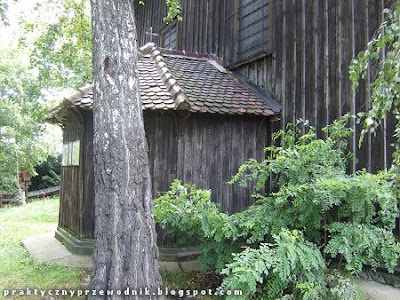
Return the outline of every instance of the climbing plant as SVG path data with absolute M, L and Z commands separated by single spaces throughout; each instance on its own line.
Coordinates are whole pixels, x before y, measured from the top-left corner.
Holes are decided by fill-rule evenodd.
M 397 139 L 395 146 L 395 152 L 394 161 L 398 166 L 400 157 L 399 147 L 400 133 L 400 0 L 396 0 L 392 7 L 383 11 L 384 20 L 364 50 L 360 52 L 350 65 L 350 80 L 352 81 L 354 90 L 358 85 L 360 80 L 366 78 L 368 74 L 371 76 L 371 83 L 369 87 L 371 105 L 371 109 L 367 112 L 360 112 L 359 116 L 364 128 L 361 135 L 360 144 L 364 136 L 368 131 L 374 133 L 378 127 L 389 113 L 393 113 L 398 121 L 395 130 L 395 135 Z M 372 72 L 373 66 L 376 71 Z

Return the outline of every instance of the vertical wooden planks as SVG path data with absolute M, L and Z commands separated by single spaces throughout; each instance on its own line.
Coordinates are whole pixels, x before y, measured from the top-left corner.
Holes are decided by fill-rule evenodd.
M 232 127 L 228 119 L 226 118 L 223 128 L 224 136 L 223 135 L 224 147 L 224 153 L 222 161 L 223 162 L 222 167 L 223 167 L 222 172 L 222 182 L 221 180 L 222 187 L 225 187 L 224 192 L 225 190 L 225 195 L 222 195 L 221 200 L 223 204 L 223 208 L 227 211 L 229 211 L 229 208 L 233 206 L 233 195 L 232 186 L 226 183 L 231 179 L 231 173 L 229 170 L 232 166 L 233 144 L 232 146 Z M 225 155 L 229 153 L 232 155 Z
M 217 21 L 220 19 L 220 15 L 221 13 L 219 9 L 219 0 L 214 0 L 213 3 L 214 20 L 215 20 L 213 28 L 214 31 L 213 36 L 214 36 L 213 41 L 213 45 L 211 54 L 217 54 L 218 52 L 218 43 L 221 38 L 219 34 L 220 30 L 220 26 L 222 25 L 220 21 Z
M 225 23 L 224 18 L 226 9 L 225 4 L 225 0 L 218 0 L 219 5 L 218 10 L 219 25 L 219 33 L 218 31 L 219 37 L 217 43 L 216 53 L 217 57 L 222 57 L 225 43 L 225 38 L 224 31 Z
M 296 123 L 295 108 L 296 103 L 295 98 L 295 91 L 297 78 L 296 73 L 296 68 L 297 62 L 295 58 L 296 52 L 296 31 L 293 27 L 292 23 L 296 18 L 295 10 L 296 6 L 295 4 L 295 0 L 287 0 L 286 3 L 285 23 L 284 27 L 285 41 L 284 45 L 285 53 L 285 80 L 291 83 L 286 85 L 284 96 L 285 98 L 285 106 L 287 117 L 287 122 Z
M 227 181 L 229 181 L 234 173 L 237 169 L 238 161 L 243 160 L 244 152 L 243 154 L 245 139 L 242 131 L 243 127 L 243 123 L 239 122 L 233 122 L 229 120 L 228 125 L 231 130 L 231 139 L 230 141 L 232 149 L 231 156 L 232 157 L 228 158 L 229 172 L 227 169 L 226 176 Z M 229 210 L 233 208 L 235 210 L 240 210 L 242 205 L 242 201 L 247 200 L 240 197 L 240 191 L 234 186 L 232 189 L 231 199 L 226 199 L 228 200 L 227 204 L 227 209 Z M 230 152 L 226 152 L 225 155 L 228 153 Z
M 353 13 L 354 17 L 353 28 L 353 47 L 354 51 L 353 56 L 354 57 L 362 50 L 366 47 L 368 40 L 368 1 L 362 0 L 353 0 Z M 368 136 L 365 137 L 360 149 L 358 146 L 361 130 L 362 132 L 362 124 L 358 124 L 356 127 L 355 136 L 356 156 L 358 160 L 356 167 L 356 169 L 364 169 L 370 170 L 369 160 L 368 155 L 370 151 L 368 140 Z M 369 105 L 366 90 L 366 81 L 362 80 L 355 92 L 355 98 L 354 109 L 355 113 L 369 110 Z
M 194 29 L 195 25 L 194 20 L 194 9 L 195 1 L 187 1 L 187 16 L 186 14 L 187 20 L 186 18 L 187 26 L 187 30 L 188 28 L 187 35 L 183 38 L 187 40 L 186 44 L 186 50 L 191 52 L 195 52 L 194 49 Z
M 195 158 L 193 157 L 194 153 L 194 144 L 196 141 L 194 137 L 192 136 L 194 135 L 193 130 L 193 126 L 194 121 L 193 118 L 190 118 L 186 126 L 186 129 L 183 138 L 183 143 L 185 144 L 184 149 L 184 162 L 185 160 L 184 169 L 184 177 L 182 178 L 184 182 L 191 182 L 193 177 L 192 176 L 192 170 L 191 165 Z
M 82 160 L 84 176 L 82 176 L 83 180 L 83 198 L 82 231 L 82 237 L 90 237 L 94 236 L 94 209 L 93 211 L 94 203 L 94 176 L 93 153 L 93 114 L 87 111 L 83 113 L 83 117 L 85 121 L 84 141 L 81 145 L 83 153 L 82 152 L 83 162 Z
M 200 7 L 201 3 L 199 1 L 195 1 L 194 0 L 192 9 L 193 9 L 192 17 L 194 24 L 192 27 L 193 29 L 193 34 L 192 32 L 193 38 L 193 52 L 199 52 L 200 50 L 200 33 L 199 31 L 201 27 L 197 24 L 200 24 Z
M 83 180 L 82 173 L 84 166 L 84 162 L 80 161 L 80 166 L 62 166 L 62 184 L 60 200 L 61 205 L 60 208 L 60 219 L 59 224 L 61 227 L 65 227 L 73 231 L 79 236 L 83 235 L 83 227 L 81 219 L 83 212 Z M 83 132 L 84 124 L 79 114 L 70 109 L 63 134 L 63 144 L 78 140 L 80 140 L 83 144 Z
M 387 3 L 383 0 L 319 1 L 305 0 L 294 1 L 271 1 L 273 30 L 272 35 L 274 56 L 240 66 L 236 69 L 259 85 L 282 104 L 281 118 L 281 126 L 300 117 L 309 120 L 313 126 L 317 127 L 318 136 L 324 135 L 320 130 L 327 124 L 331 123 L 343 114 L 348 112 L 353 114 L 368 109 L 369 105 L 368 95 L 369 91 L 367 86 L 362 83 L 356 93 L 352 91 L 348 68 L 351 60 L 365 45 L 379 25 L 378 21 L 381 16 L 381 12 Z M 390 160 L 391 152 L 389 144 L 393 142 L 392 134 L 385 129 L 379 129 L 379 136 L 367 138 L 362 147 L 358 149 L 358 141 L 362 128 L 353 121 L 350 126 L 355 130 L 356 134 L 349 139 L 350 149 L 355 152 L 358 158 L 358 164 L 352 162 L 351 171 L 365 167 L 371 170 L 382 169 Z M 387 118 L 385 128 L 394 127 L 393 120 Z M 293 18 L 291 12 L 293 5 L 295 6 L 295 17 Z
M 313 19 L 314 15 L 314 5 L 315 1 L 306 1 L 304 9 L 305 9 L 305 18 L 306 22 L 305 27 L 305 58 L 304 56 L 306 68 L 305 75 L 305 101 L 304 105 L 305 115 L 305 119 L 309 121 L 314 125 L 314 91 L 313 93 L 315 76 L 314 55 L 314 25 Z
M 221 196 L 221 191 L 219 187 L 218 183 L 221 177 L 220 174 L 220 165 L 221 153 L 220 149 L 221 145 L 219 133 L 217 129 L 218 127 L 216 120 L 211 119 L 209 123 L 209 134 L 207 138 L 209 143 L 210 151 L 208 154 L 209 164 L 210 166 L 208 179 L 207 186 L 211 189 L 212 193 L 212 200 L 216 202 Z
M 386 155 L 384 147 L 384 138 L 385 138 L 383 125 L 377 129 L 376 136 L 375 134 L 371 136 L 371 171 L 376 172 L 381 169 L 382 169 L 385 164 L 385 157 Z M 378 12 L 381 12 L 383 8 L 381 5 L 380 0 L 368 0 L 368 20 L 369 24 L 368 29 L 368 40 L 370 40 L 373 36 L 378 27 L 381 22 L 381 14 Z M 375 65 L 369 68 L 368 84 L 370 84 L 378 70 L 378 66 Z M 368 96 L 370 92 L 370 88 L 368 85 L 367 90 Z M 369 102 L 369 107 L 371 105 Z
M 323 107 L 325 118 L 325 124 L 330 124 L 330 88 L 331 84 L 329 76 L 329 59 L 330 55 L 329 40 L 330 42 L 329 33 L 329 0 L 325 0 L 324 5 L 324 42 L 324 50 L 323 55 L 324 55 L 323 59 L 324 65 L 324 107 Z M 326 138 L 326 133 L 325 136 Z
M 286 55 L 285 34 L 285 26 L 286 21 L 285 10 L 285 1 L 275 1 L 276 11 L 276 27 L 274 43 L 275 43 L 276 59 L 276 66 L 275 70 L 276 82 L 276 92 L 279 97 L 278 101 L 280 101 L 282 105 L 281 116 L 281 125 L 283 129 L 287 121 L 286 95 L 285 92 L 286 79 L 285 75 Z
M 315 53 L 317 58 L 316 60 L 315 67 L 318 71 L 318 75 L 316 79 L 317 84 L 316 85 L 315 97 L 316 105 L 316 119 L 318 123 L 317 130 L 318 136 L 323 136 L 322 128 L 328 123 L 327 108 L 327 95 L 328 97 L 327 88 L 327 62 L 325 58 L 326 53 L 327 49 L 327 29 L 326 14 L 327 10 L 325 1 L 318 1 L 318 6 L 315 14 L 316 24 L 317 31 L 316 29 L 317 39 Z
M 329 105 L 326 110 L 329 110 L 328 123 L 332 123 L 339 116 L 341 109 L 340 98 L 340 87 L 341 89 L 340 80 L 340 44 L 341 46 L 340 37 L 340 27 L 338 22 L 340 10 L 339 7 L 339 1 L 333 1 L 327 0 L 327 36 L 328 34 L 327 51 L 328 55 L 326 59 L 327 61 L 327 77 L 328 85 L 327 89 L 329 101 Z
M 296 1 L 296 20 L 295 24 L 296 32 L 296 49 L 295 53 L 296 67 L 296 80 L 294 97 L 295 105 L 294 111 L 295 119 L 305 118 L 305 113 L 304 109 L 305 101 L 305 44 L 305 15 L 304 4 L 305 0 Z
M 207 50 L 205 46 L 204 38 L 205 34 L 204 34 L 207 24 L 208 21 L 206 17 L 206 11 L 207 1 L 201 1 L 199 5 L 199 8 L 197 14 L 199 15 L 198 20 L 197 26 L 199 31 L 198 42 L 198 51 L 201 53 L 207 53 Z
M 339 99 L 341 106 L 341 110 L 339 116 L 347 113 L 354 114 L 354 99 L 353 94 L 348 76 L 348 66 L 353 56 L 354 49 L 353 48 L 353 28 L 352 21 L 348 22 L 353 19 L 352 1 L 340 1 L 340 16 L 339 20 L 340 36 L 340 41 L 341 45 L 339 53 L 340 59 L 339 74 L 339 92 L 340 94 Z M 349 150 L 354 152 L 354 138 L 352 135 L 349 139 Z M 351 161 L 348 167 L 350 172 L 354 172 L 354 161 Z M 351 122 L 351 127 L 353 127 L 353 122 Z
M 368 85 L 361 83 L 360 88 L 354 94 L 348 76 L 348 66 L 351 60 L 373 35 L 381 20 L 381 12 L 388 3 L 384 0 L 340 0 L 336 1 L 324 0 L 269 0 L 272 55 L 244 64 L 236 69 L 244 74 L 270 94 L 282 104 L 281 126 L 300 118 L 307 119 L 317 128 L 317 133 L 322 136 L 321 128 L 332 122 L 346 112 L 355 113 L 369 108 Z M 190 52 L 197 51 L 215 54 L 224 59 L 225 64 L 229 64 L 235 62 L 234 42 L 237 31 L 236 15 L 238 1 L 210 0 L 199 1 L 183 0 L 183 23 L 179 23 L 178 38 L 179 47 Z M 390 165 L 392 134 L 388 127 L 394 126 L 394 120 L 389 118 L 385 122 L 386 129 L 379 128 L 377 137 L 366 137 L 361 149 L 356 148 L 362 127 L 351 124 L 357 134 L 350 139 L 350 148 L 356 151 L 359 164 L 352 166 L 352 170 L 365 167 L 372 171 Z M 149 18 L 152 23 L 162 24 L 161 16 L 153 12 L 166 12 L 162 0 L 153 0 L 151 5 L 143 6 L 138 17 L 138 26 L 139 38 L 144 36 L 142 32 L 150 27 Z M 375 70 L 370 69 L 370 78 Z
M 314 75 L 312 91 L 312 120 L 310 120 L 316 129 L 316 130 L 320 129 L 322 125 L 322 121 L 318 117 L 318 85 L 320 81 L 321 74 L 320 70 L 319 53 L 319 42 L 320 38 L 319 33 L 321 28 L 319 28 L 318 19 L 319 7 L 320 1 L 314 1 L 312 9 L 312 20 L 312 29 L 313 42 L 312 46 L 313 52 L 312 52 L 314 60 L 313 61 L 313 73 Z
M 181 26 L 177 28 L 181 30 L 178 30 L 177 43 L 178 47 L 178 49 L 182 50 L 186 50 L 187 48 L 187 42 L 186 37 L 188 30 L 188 25 L 187 21 L 188 15 L 188 1 L 182 1 L 182 15 L 183 21 L 179 24 L 181 24 Z

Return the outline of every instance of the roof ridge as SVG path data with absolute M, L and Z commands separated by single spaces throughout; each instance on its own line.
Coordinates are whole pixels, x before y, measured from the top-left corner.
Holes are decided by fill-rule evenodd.
M 74 103 L 75 100 L 85 95 L 90 92 L 90 91 L 93 87 L 93 85 L 91 83 L 79 88 L 73 92 L 69 95 L 63 97 L 63 99 L 70 101 L 72 103 Z
M 177 109 L 183 109 L 187 110 L 190 109 L 190 105 L 188 101 L 188 98 L 183 89 L 177 82 L 177 81 L 173 76 L 166 64 L 163 56 L 161 52 L 158 48 L 154 43 L 149 43 L 140 48 L 140 51 L 144 54 L 150 54 L 152 58 L 156 65 L 156 68 L 160 75 L 161 79 L 167 88 L 173 99 L 175 103 Z

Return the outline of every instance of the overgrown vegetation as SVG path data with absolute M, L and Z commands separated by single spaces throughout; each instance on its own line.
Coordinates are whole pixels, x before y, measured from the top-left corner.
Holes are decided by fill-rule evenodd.
M 385 173 L 374 175 L 364 171 L 351 175 L 346 174 L 346 166 L 349 156 L 345 151 L 351 130 L 346 127 L 348 116 L 325 128 L 327 139 L 318 139 L 310 126 L 304 136 L 296 126 L 290 126 L 274 135 L 279 145 L 266 148 L 268 156 L 262 163 L 250 158 L 241 168 L 231 183 L 240 182 L 244 187 L 251 181 L 255 181 L 257 190 L 254 195 L 258 202 L 242 212 L 230 215 L 220 212 L 217 204 L 211 202 L 211 190 L 198 190 L 192 185 L 183 185 L 178 180 L 173 183 L 169 192 L 155 200 L 155 219 L 167 230 L 178 232 L 181 236 L 195 236 L 204 249 L 203 261 L 205 269 L 216 269 L 227 275 L 221 287 L 225 289 L 236 289 L 240 286 L 243 291 L 243 299 L 339 299 L 356 299 L 358 293 L 346 274 L 359 274 L 366 263 L 374 268 L 382 264 L 392 273 L 400 254 L 400 245 L 394 240 L 393 231 L 398 213 L 397 202 L 392 192 L 392 184 Z M 271 184 L 272 192 L 265 193 L 267 183 Z M 337 273 L 332 269 L 339 269 L 343 273 Z

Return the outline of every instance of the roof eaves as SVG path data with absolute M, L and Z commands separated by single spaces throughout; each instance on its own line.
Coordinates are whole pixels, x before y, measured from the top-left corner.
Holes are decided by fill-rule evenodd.
M 173 99 L 175 103 L 176 109 L 181 109 L 186 110 L 190 109 L 190 105 L 188 101 L 188 98 L 181 86 L 179 85 L 167 66 L 164 60 L 164 58 L 160 50 L 156 47 L 154 43 L 149 43 L 140 48 L 141 54 L 150 54 L 152 58 L 156 65 L 157 70 L 162 80 L 167 88 Z
M 258 86 L 252 83 L 247 77 L 242 74 L 238 72 L 233 71 L 232 74 L 243 84 L 244 84 L 262 99 L 271 109 L 275 114 L 277 114 L 281 111 L 282 107 L 278 102 L 268 95 Z

